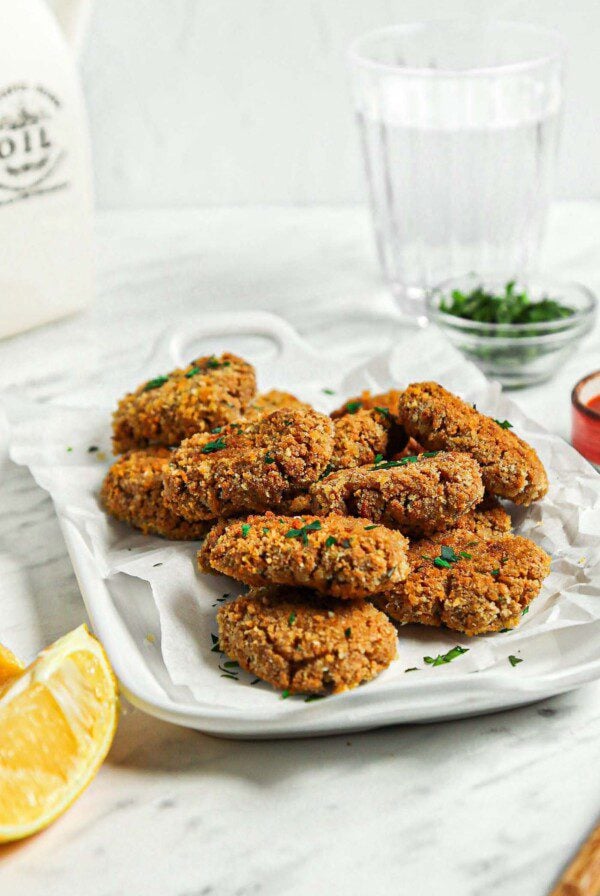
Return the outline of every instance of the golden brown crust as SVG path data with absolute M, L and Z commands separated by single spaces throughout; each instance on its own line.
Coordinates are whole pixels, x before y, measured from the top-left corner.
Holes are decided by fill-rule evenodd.
M 511 517 L 497 500 L 490 496 L 485 496 L 483 501 L 468 513 L 460 517 L 455 524 L 455 528 L 472 531 L 479 537 L 493 537 L 510 533 L 512 528 Z
M 168 539 L 193 540 L 202 538 L 210 528 L 208 523 L 190 523 L 166 508 L 162 502 L 163 474 L 171 459 L 171 450 L 160 446 L 152 448 L 134 450 L 119 458 L 110 468 L 101 489 L 101 500 L 107 512 L 115 518 L 139 529 L 146 534 L 159 535 Z
M 342 406 L 331 413 L 332 419 L 338 419 L 348 415 L 352 415 L 356 413 L 361 409 L 366 410 L 381 408 L 388 412 L 389 416 L 392 420 L 399 420 L 398 410 L 400 397 L 402 393 L 398 390 L 393 389 L 383 393 L 371 394 L 370 390 L 366 390 L 360 395 L 347 399 Z
M 329 471 L 353 468 L 373 463 L 378 455 L 385 456 L 388 443 L 388 433 L 391 425 L 389 418 L 375 410 L 361 410 L 353 414 L 347 414 L 334 421 L 335 431 L 333 455 L 329 463 Z
M 523 611 L 538 594 L 543 580 L 550 572 L 550 557 L 533 542 L 519 536 L 505 535 L 482 539 L 469 530 L 453 530 L 412 544 L 409 553 L 411 572 L 407 579 L 392 590 L 374 599 L 377 606 L 398 622 L 448 627 L 471 636 L 517 626 Z M 437 567 L 435 560 L 443 559 L 442 548 L 453 549 L 458 560 L 447 560 L 448 567 Z
M 186 440 L 173 453 L 170 466 L 165 475 L 164 500 L 170 509 L 191 521 L 231 516 L 250 511 L 264 512 L 308 489 L 324 471 L 333 451 L 333 423 L 328 417 L 313 410 L 282 409 L 250 421 L 241 421 L 225 426 L 218 435 L 198 434 Z
M 244 669 L 272 685 L 289 693 L 318 694 L 336 693 L 350 689 L 375 677 L 389 665 L 396 655 L 397 643 L 395 628 L 384 615 L 366 601 L 337 601 L 297 589 L 278 589 L 256 589 L 220 607 L 217 616 L 221 649 Z
M 504 429 L 493 419 L 484 415 L 435 382 L 411 384 L 400 397 L 399 409 L 403 425 L 409 434 L 430 450 L 453 450 L 470 453 L 480 464 L 485 487 L 491 494 L 509 499 L 518 504 L 528 505 L 544 496 L 549 488 L 546 471 L 533 448 L 514 434 L 510 429 Z
M 312 409 L 309 404 L 301 401 L 295 396 L 290 393 L 274 389 L 256 396 L 245 409 L 243 415 L 246 420 L 254 420 L 263 414 L 269 413 L 284 408 L 293 408 Z
M 399 466 L 384 464 L 333 473 L 312 487 L 313 511 L 319 515 L 330 513 L 361 517 L 398 529 L 409 535 L 425 534 L 449 527 L 462 515 L 469 511 L 483 499 L 483 486 L 478 465 L 470 456 L 456 452 L 440 452 L 431 457 L 421 456 L 413 463 L 396 462 Z
M 282 517 L 269 513 L 221 525 L 210 534 L 198 554 L 199 568 L 205 572 L 218 571 L 251 586 L 284 585 L 312 588 L 321 593 L 343 599 L 363 598 L 380 591 L 388 590 L 405 578 L 409 571 L 407 558 L 408 542 L 402 535 L 383 526 L 365 525 L 365 521 L 333 515 L 321 518 L 313 516 L 297 517 Z
M 225 353 L 219 357 L 205 356 L 197 359 L 185 368 L 172 371 L 167 376 L 148 381 L 121 399 L 113 416 L 113 449 L 116 454 L 135 448 L 156 444 L 172 447 L 195 433 L 208 431 L 236 419 L 244 410 L 257 391 L 254 368 L 244 360 L 230 353 Z

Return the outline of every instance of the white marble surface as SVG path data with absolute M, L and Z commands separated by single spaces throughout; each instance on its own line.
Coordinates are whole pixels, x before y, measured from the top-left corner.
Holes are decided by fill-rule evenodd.
M 125 706 L 113 749 L 93 785 L 69 812 L 42 835 L 0 852 L 0 891 L 3 896 L 84 893 L 88 896 L 121 896 L 124 892 L 152 896 L 236 896 L 327 893 L 422 894 L 437 892 L 467 896 L 534 896 L 545 893 L 599 812 L 600 684 L 570 694 L 511 712 L 447 724 L 396 728 L 361 735 L 289 742 L 227 742 L 168 725 Z M 0 343 L 0 377 L 4 386 L 22 389 L 41 400 L 59 397 L 140 358 L 167 323 L 191 320 L 209 310 L 252 306 L 279 312 L 326 350 L 344 318 L 349 345 L 364 347 L 393 339 L 392 305 L 378 278 L 372 255 L 368 220 L 362 210 L 265 209 L 103 214 L 98 221 L 99 293 L 95 306 L 83 315 Z M 0 457 L 0 639 L 28 659 L 43 645 L 86 618 L 50 501 L 25 472 L 8 464 L 4 451 Z M 600 288 L 600 205 L 567 205 L 555 210 L 545 268 Z M 600 365 L 599 328 L 551 384 L 515 395 L 531 415 L 568 437 L 570 387 L 580 375 Z M 330 325 L 323 325 L 323 308 L 330 314 Z

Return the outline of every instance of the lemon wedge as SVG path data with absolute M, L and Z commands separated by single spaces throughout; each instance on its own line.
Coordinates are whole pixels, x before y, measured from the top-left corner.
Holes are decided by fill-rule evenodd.
M 45 649 L 25 671 L 9 651 L 0 663 L 17 665 L 3 682 L 0 666 L 0 843 L 17 840 L 41 830 L 69 807 L 91 781 L 110 748 L 115 733 L 118 711 L 117 683 L 103 648 L 83 624 Z
M 8 680 L 21 673 L 24 668 L 24 664 L 7 648 L 0 644 L 0 687 L 5 684 Z

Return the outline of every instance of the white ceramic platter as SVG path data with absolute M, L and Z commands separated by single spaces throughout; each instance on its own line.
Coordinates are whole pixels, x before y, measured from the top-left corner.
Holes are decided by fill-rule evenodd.
M 517 631 L 474 639 L 413 627 L 400 631 L 400 659 L 376 681 L 347 693 L 308 703 L 301 698 L 283 699 L 267 686 L 252 687 L 242 672 L 238 681 L 224 680 L 218 669 L 219 655 L 211 651 L 206 627 L 214 623 L 214 600 L 225 590 L 235 594 L 235 586 L 221 578 L 197 576 L 190 572 L 189 601 L 191 622 L 182 630 L 181 664 L 173 638 L 177 627 L 143 575 L 128 568 L 127 555 L 142 566 L 164 565 L 148 561 L 160 557 L 175 570 L 192 569 L 195 545 L 174 545 L 138 536 L 115 523 L 112 559 L 125 556 L 126 562 L 100 562 L 97 543 L 90 535 L 96 491 L 105 469 L 87 469 L 91 461 L 83 457 L 70 479 L 61 460 L 59 485 L 51 425 L 45 424 L 47 448 L 31 447 L 33 435 L 42 424 L 25 411 L 6 408 L 14 426 L 11 453 L 16 462 L 27 464 L 38 482 L 51 493 L 93 630 L 103 642 L 127 699 L 145 711 L 166 720 L 217 735 L 248 738 L 313 736 L 362 730 L 397 723 L 438 721 L 510 708 L 560 693 L 600 676 L 600 600 L 597 561 L 587 565 L 585 556 L 600 529 L 600 478 L 573 450 L 529 420 L 473 367 L 430 335 L 408 330 L 397 352 L 371 360 L 348 377 L 349 362 L 334 350 L 325 358 L 315 353 L 287 324 L 269 314 L 252 313 L 206 317 L 190 332 L 170 335 L 155 351 L 143 375 L 181 363 L 203 351 L 218 353 L 227 347 L 256 363 L 261 389 L 285 388 L 328 410 L 359 388 L 402 386 L 407 380 L 436 379 L 479 403 L 481 408 L 514 420 L 516 428 L 536 445 L 557 484 L 548 505 L 514 513 L 517 528 L 553 550 L 557 572 Z M 436 668 L 419 663 L 419 671 L 405 675 L 403 667 L 417 665 L 415 658 L 458 643 L 471 647 L 469 656 Z M 193 686 L 185 686 L 181 670 L 193 665 Z M 524 661 L 515 668 L 508 661 L 508 654 L 519 654 Z M 589 505 L 575 525 L 572 517 L 584 501 Z M 104 398 L 108 407 L 117 387 L 113 382 Z M 108 413 L 99 417 L 108 443 Z M 323 394 L 324 386 L 337 387 L 334 398 Z M 120 393 L 135 385 L 135 380 L 120 384 Z M 571 494 L 573 477 L 582 487 Z M 101 403 L 103 397 L 94 395 L 91 404 Z

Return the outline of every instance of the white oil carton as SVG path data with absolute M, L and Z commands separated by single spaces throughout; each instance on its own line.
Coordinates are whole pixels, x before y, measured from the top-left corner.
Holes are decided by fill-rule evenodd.
M 65 32 L 44 0 L 0 0 L 0 338 L 75 312 L 91 302 L 93 293 L 92 184 L 87 124 L 73 47 L 77 33 L 76 24 L 85 7 L 76 0 L 60 0 L 57 10 L 65 24 Z

